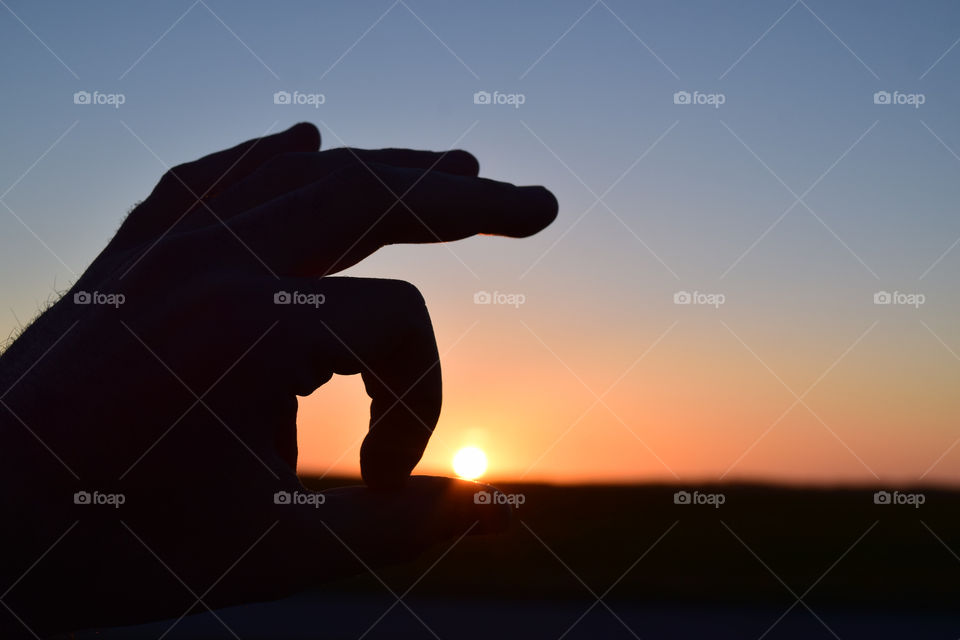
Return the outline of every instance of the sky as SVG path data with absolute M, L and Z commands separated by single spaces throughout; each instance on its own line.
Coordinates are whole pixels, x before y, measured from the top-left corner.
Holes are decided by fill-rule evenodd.
M 480 159 L 482 175 L 521 184 L 544 184 L 558 196 L 561 214 L 549 230 L 523 241 L 483 237 L 448 245 L 389 247 L 348 271 L 347 275 L 400 278 L 418 285 L 430 307 L 444 367 L 444 410 L 418 472 L 449 474 L 453 453 L 469 444 L 487 451 L 490 478 L 564 482 L 758 480 L 791 483 L 960 483 L 960 292 L 956 286 L 960 257 L 960 87 L 960 5 L 950 2 L 771 0 L 741 2 L 586 0 L 475 3 L 416 0 L 345 2 L 257 2 L 197 1 L 50 3 L 4 0 L 0 4 L 0 71 L 5 113 L 0 130 L 0 335 L 7 336 L 73 282 L 167 167 L 307 119 L 320 127 L 324 146 L 466 148 Z M 300 404 L 300 470 L 313 473 L 357 474 L 359 444 L 367 425 L 368 402 L 358 377 L 334 379 Z M 275 103 L 275 92 L 288 92 L 296 104 Z

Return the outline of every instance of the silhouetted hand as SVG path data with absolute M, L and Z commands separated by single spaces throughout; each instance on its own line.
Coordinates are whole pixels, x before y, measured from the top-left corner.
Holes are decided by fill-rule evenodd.
M 441 372 L 430 318 L 417 288 L 403 281 L 330 277 L 387 244 L 450 241 L 482 233 L 524 237 L 543 229 L 557 215 L 557 200 L 542 187 L 523 187 L 477 178 L 478 162 L 467 152 L 338 149 L 320 153 L 316 127 L 302 124 L 276 135 L 251 141 L 170 170 L 68 293 L 42 316 L 0 357 L 0 462 L 5 516 L 0 614 L 20 633 L 135 622 L 186 613 L 200 599 L 199 609 L 280 596 L 316 583 L 409 558 L 442 539 L 503 528 L 509 515 L 502 507 L 474 504 L 476 484 L 443 478 L 408 477 L 420 458 L 441 412 Z M 308 395 L 334 375 L 359 373 L 372 400 L 370 426 L 360 452 L 364 486 L 310 494 L 297 479 L 296 397 Z

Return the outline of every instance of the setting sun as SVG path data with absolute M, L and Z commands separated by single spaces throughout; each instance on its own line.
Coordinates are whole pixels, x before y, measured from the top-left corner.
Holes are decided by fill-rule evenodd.
M 464 447 L 457 452 L 453 459 L 453 467 L 456 474 L 463 479 L 471 480 L 479 477 L 486 471 L 487 465 L 487 458 L 483 451 L 475 447 Z

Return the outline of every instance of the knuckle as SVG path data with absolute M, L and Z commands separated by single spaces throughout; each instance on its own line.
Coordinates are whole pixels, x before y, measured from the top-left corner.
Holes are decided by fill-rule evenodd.
M 405 336 L 411 345 L 420 345 L 434 342 L 434 335 L 432 321 L 424 297 L 417 287 L 406 281 L 395 280 L 390 281 L 395 302 L 391 305 L 394 310 L 391 321 L 398 330 L 399 334 Z
M 426 311 L 426 302 L 424 297 L 418 288 L 409 281 L 388 279 L 383 281 L 391 301 L 404 310 L 419 310 L 421 307 Z
M 192 167 L 191 163 L 183 163 L 170 168 L 162 176 L 160 180 L 160 186 L 167 188 L 183 188 L 183 185 L 190 183 L 189 179 L 192 172 Z
M 323 152 L 332 163 L 341 166 L 346 166 L 352 164 L 359 164 L 358 160 L 350 150 L 344 147 L 341 147 Z

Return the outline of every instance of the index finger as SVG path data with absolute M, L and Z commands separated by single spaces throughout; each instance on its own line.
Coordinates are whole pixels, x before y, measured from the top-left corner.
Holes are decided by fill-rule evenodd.
M 520 186 L 482 178 L 373 164 L 349 167 L 311 185 L 292 192 L 234 218 L 227 229 L 214 229 L 211 233 L 234 235 L 276 273 L 295 275 L 323 275 L 350 266 L 386 244 L 441 242 L 463 239 L 480 233 L 525 238 L 547 227 L 557 216 L 558 204 L 553 194 L 542 186 Z
M 279 154 L 259 167 L 253 174 L 233 185 L 209 203 L 219 220 L 199 220 L 197 227 L 202 223 L 215 223 L 254 208 L 286 193 L 309 185 L 344 167 L 362 163 L 371 163 L 444 172 L 453 174 L 475 176 L 479 173 L 478 161 L 466 151 L 454 150 L 439 152 L 404 149 L 365 149 L 339 148 L 320 152 L 304 152 Z

